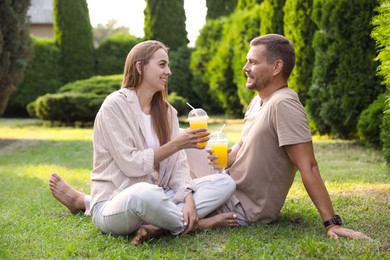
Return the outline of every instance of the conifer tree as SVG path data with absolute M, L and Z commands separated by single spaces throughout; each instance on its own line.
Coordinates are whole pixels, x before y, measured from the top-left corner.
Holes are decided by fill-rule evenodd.
M 320 132 L 334 135 L 343 138 L 352 138 L 356 133 L 356 126 L 360 113 L 384 91 L 384 87 L 380 85 L 380 81 L 376 74 L 377 64 L 374 60 L 376 52 L 374 40 L 369 36 L 373 28 L 371 22 L 375 8 L 378 4 L 378 0 L 364 0 L 351 2 L 350 0 L 314 0 L 313 11 L 313 20 L 319 28 L 315 33 L 313 41 L 313 46 L 315 50 L 315 57 L 312 83 L 309 91 L 308 110 Z
M 286 0 L 265 0 L 262 4 L 262 8 L 261 13 L 262 21 L 260 27 L 260 32 L 262 35 L 271 33 L 284 34 L 283 21 L 284 14 L 283 7 L 285 3 Z
M 156 40 L 161 41 L 168 46 L 171 50 L 175 50 L 182 46 L 186 46 L 189 41 L 187 37 L 186 24 L 186 17 L 184 7 L 184 0 L 146 0 L 147 4 L 144 13 L 145 17 L 144 28 L 145 39 Z
M 53 0 L 54 22 L 54 37 L 55 43 L 60 47 L 60 63 L 62 70 L 62 75 L 64 83 L 87 78 L 93 75 L 95 70 L 95 64 L 93 40 L 92 29 L 90 22 L 88 9 L 86 0 Z
M 30 0 L 22 0 L 14 1 L 0 1 L 0 114 L 1 116 L 4 112 L 8 103 L 9 97 L 18 84 L 22 79 L 24 70 L 27 63 L 27 58 L 29 57 L 30 41 L 26 14 L 30 5 Z
M 235 9 L 237 5 L 237 0 L 206 0 L 207 12 L 206 18 L 207 20 L 211 19 L 215 19 L 220 17 L 222 16 L 226 16 L 232 13 Z
M 284 35 L 293 42 L 296 56 L 296 65 L 289 79 L 289 86 L 297 92 L 303 105 L 305 105 L 308 95 L 308 91 L 311 84 L 314 59 L 314 50 L 311 45 L 315 32 L 317 28 L 311 18 L 313 0 L 286 0 L 284 8 Z

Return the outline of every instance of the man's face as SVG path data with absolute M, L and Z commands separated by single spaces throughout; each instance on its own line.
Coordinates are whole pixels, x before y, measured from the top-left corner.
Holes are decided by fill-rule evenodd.
M 261 45 L 251 46 L 248 53 L 246 58 L 247 62 L 243 68 L 247 77 L 246 87 L 249 89 L 260 91 L 268 86 L 273 76 L 273 69 L 274 67 L 272 63 L 268 63 L 265 55 L 266 51 L 265 46 Z

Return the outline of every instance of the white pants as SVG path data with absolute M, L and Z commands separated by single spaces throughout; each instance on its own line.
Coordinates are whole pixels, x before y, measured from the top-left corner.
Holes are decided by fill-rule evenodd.
M 138 183 L 124 190 L 115 196 L 113 199 L 99 203 L 95 205 L 92 219 L 96 226 L 103 232 L 118 235 L 124 235 L 132 233 L 136 230 L 144 223 L 151 224 L 170 231 L 174 234 L 179 234 L 185 229 L 183 215 L 183 209 L 184 203 L 175 204 L 172 199 L 176 193 L 172 190 L 165 190 L 155 185 L 148 183 Z M 235 189 L 235 184 L 228 174 L 212 174 L 194 180 L 197 187 L 197 191 L 193 193 L 195 204 L 199 218 L 203 218 L 225 203 L 231 196 Z

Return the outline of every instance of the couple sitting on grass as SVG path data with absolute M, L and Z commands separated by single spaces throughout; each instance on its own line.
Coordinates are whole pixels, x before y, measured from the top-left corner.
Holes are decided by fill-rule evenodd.
M 328 192 L 321 177 L 314 154 L 312 140 L 305 112 L 297 94 L 288 87 L 287 81 L 295 63 L 295 55 L 292 43 L 282 35 L 268 34 L 251 40 L 246 64 L 243 69 L 247 77 L 246 88 L 259 92 L 246 111 L 241 138 L 232 148 L 228 156 L 228 168 L 221 174 L 213 173 L 210 166 L 215 164 L 218 159 L 196 143 L 209 141 L 207 129 L 188 129 L 180 131 L 176 110 L 167 103 L 167 83 L 171 72 L 169 66 L 168 49 L 163 43 L 156 41 L 147 41 L 137 44 L 129 53 L 125 63 L 122 88 L 106 98 L 97 114 L 94 125 L 93 145 L 94 149 L 91 191 L 90 196 L 76 190 L 55 174 L 50 177 L 49 184 L 53 195 L 73 213 L 81 211 L 91 215 L 94 223 L 104 234 L 127 235 L 134 233 L 131 243 L 136 246 L 149 238 L 156 237 L 169 232 L 174 235 L 187 233 L 202 229 L 229 226 L 249 225 L 255 223 L 265 224 L 277 221 L 297 170 L 301 173 L 303 183 L 310 197 L 320 214 L 328 235 L 334 238 L 343 237 L 369 239 L 367 235 L 343 227 L 340 217 L 335 214 Z

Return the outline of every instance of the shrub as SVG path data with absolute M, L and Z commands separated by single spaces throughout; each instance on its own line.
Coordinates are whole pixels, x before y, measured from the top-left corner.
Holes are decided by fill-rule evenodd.
M 44 120 L 48 120 L 53 122 L 58 121 L 68 125 L 72 125 L 78 122 L 88 125 L 88 123 L 94 121 L 95 116 L 106 96 L 115 91 L 121 88 L 122 75 L 113 75 L 109 76 L 95 76 L 85 80 L 81 80 L 69 83 L 60 88 L 57 94 L 47 94 L 39 97 L 34 101 L 27 105 L 28 114 L 32 117 L 37 117 Z M 186 104 L 187 100 L 173 92 L 168 98 L 169 102 L 178 110 L 179 115 L 186 113 L 187 109 Z
M 100 44 L 96 51 L 97 61 L 97 73 L 100 75 L 111 75 L 116 74 L 123 73 L 124 64 L 128 53 L 135 45 L 141 41 L 140 39 L 127 33 L 119 32 L 109 37 Z
M 35 110 L 36 116 L 44 120 L 55 121 L 60 121 L 69 125 L 77 121 L 82 121 L 86 122 L 93 121 L 98 110 L 105 97 L 101 95 L 81 93 L 67 92 L 69 93 L 65 93 L 47 94 L 38 98 L 35 103 Z
M 386 94 L 381 94 L 370 106 L 361 113 L 357 126 L 358 134 L 359 138 L 366 144 L 377 148 L 381 148 L 380 133 L 380 127 L 382 122 L 385 105 L 385 101 L 387 97 Z
M 382 122 L 381 126 L 380 139 L 381 139 L 384 156 L 385 159 L 388 164 L 390 164 L 390 98 L 388 98 L 387 101 L 385 108 L 385 113 L 384 113 Z

